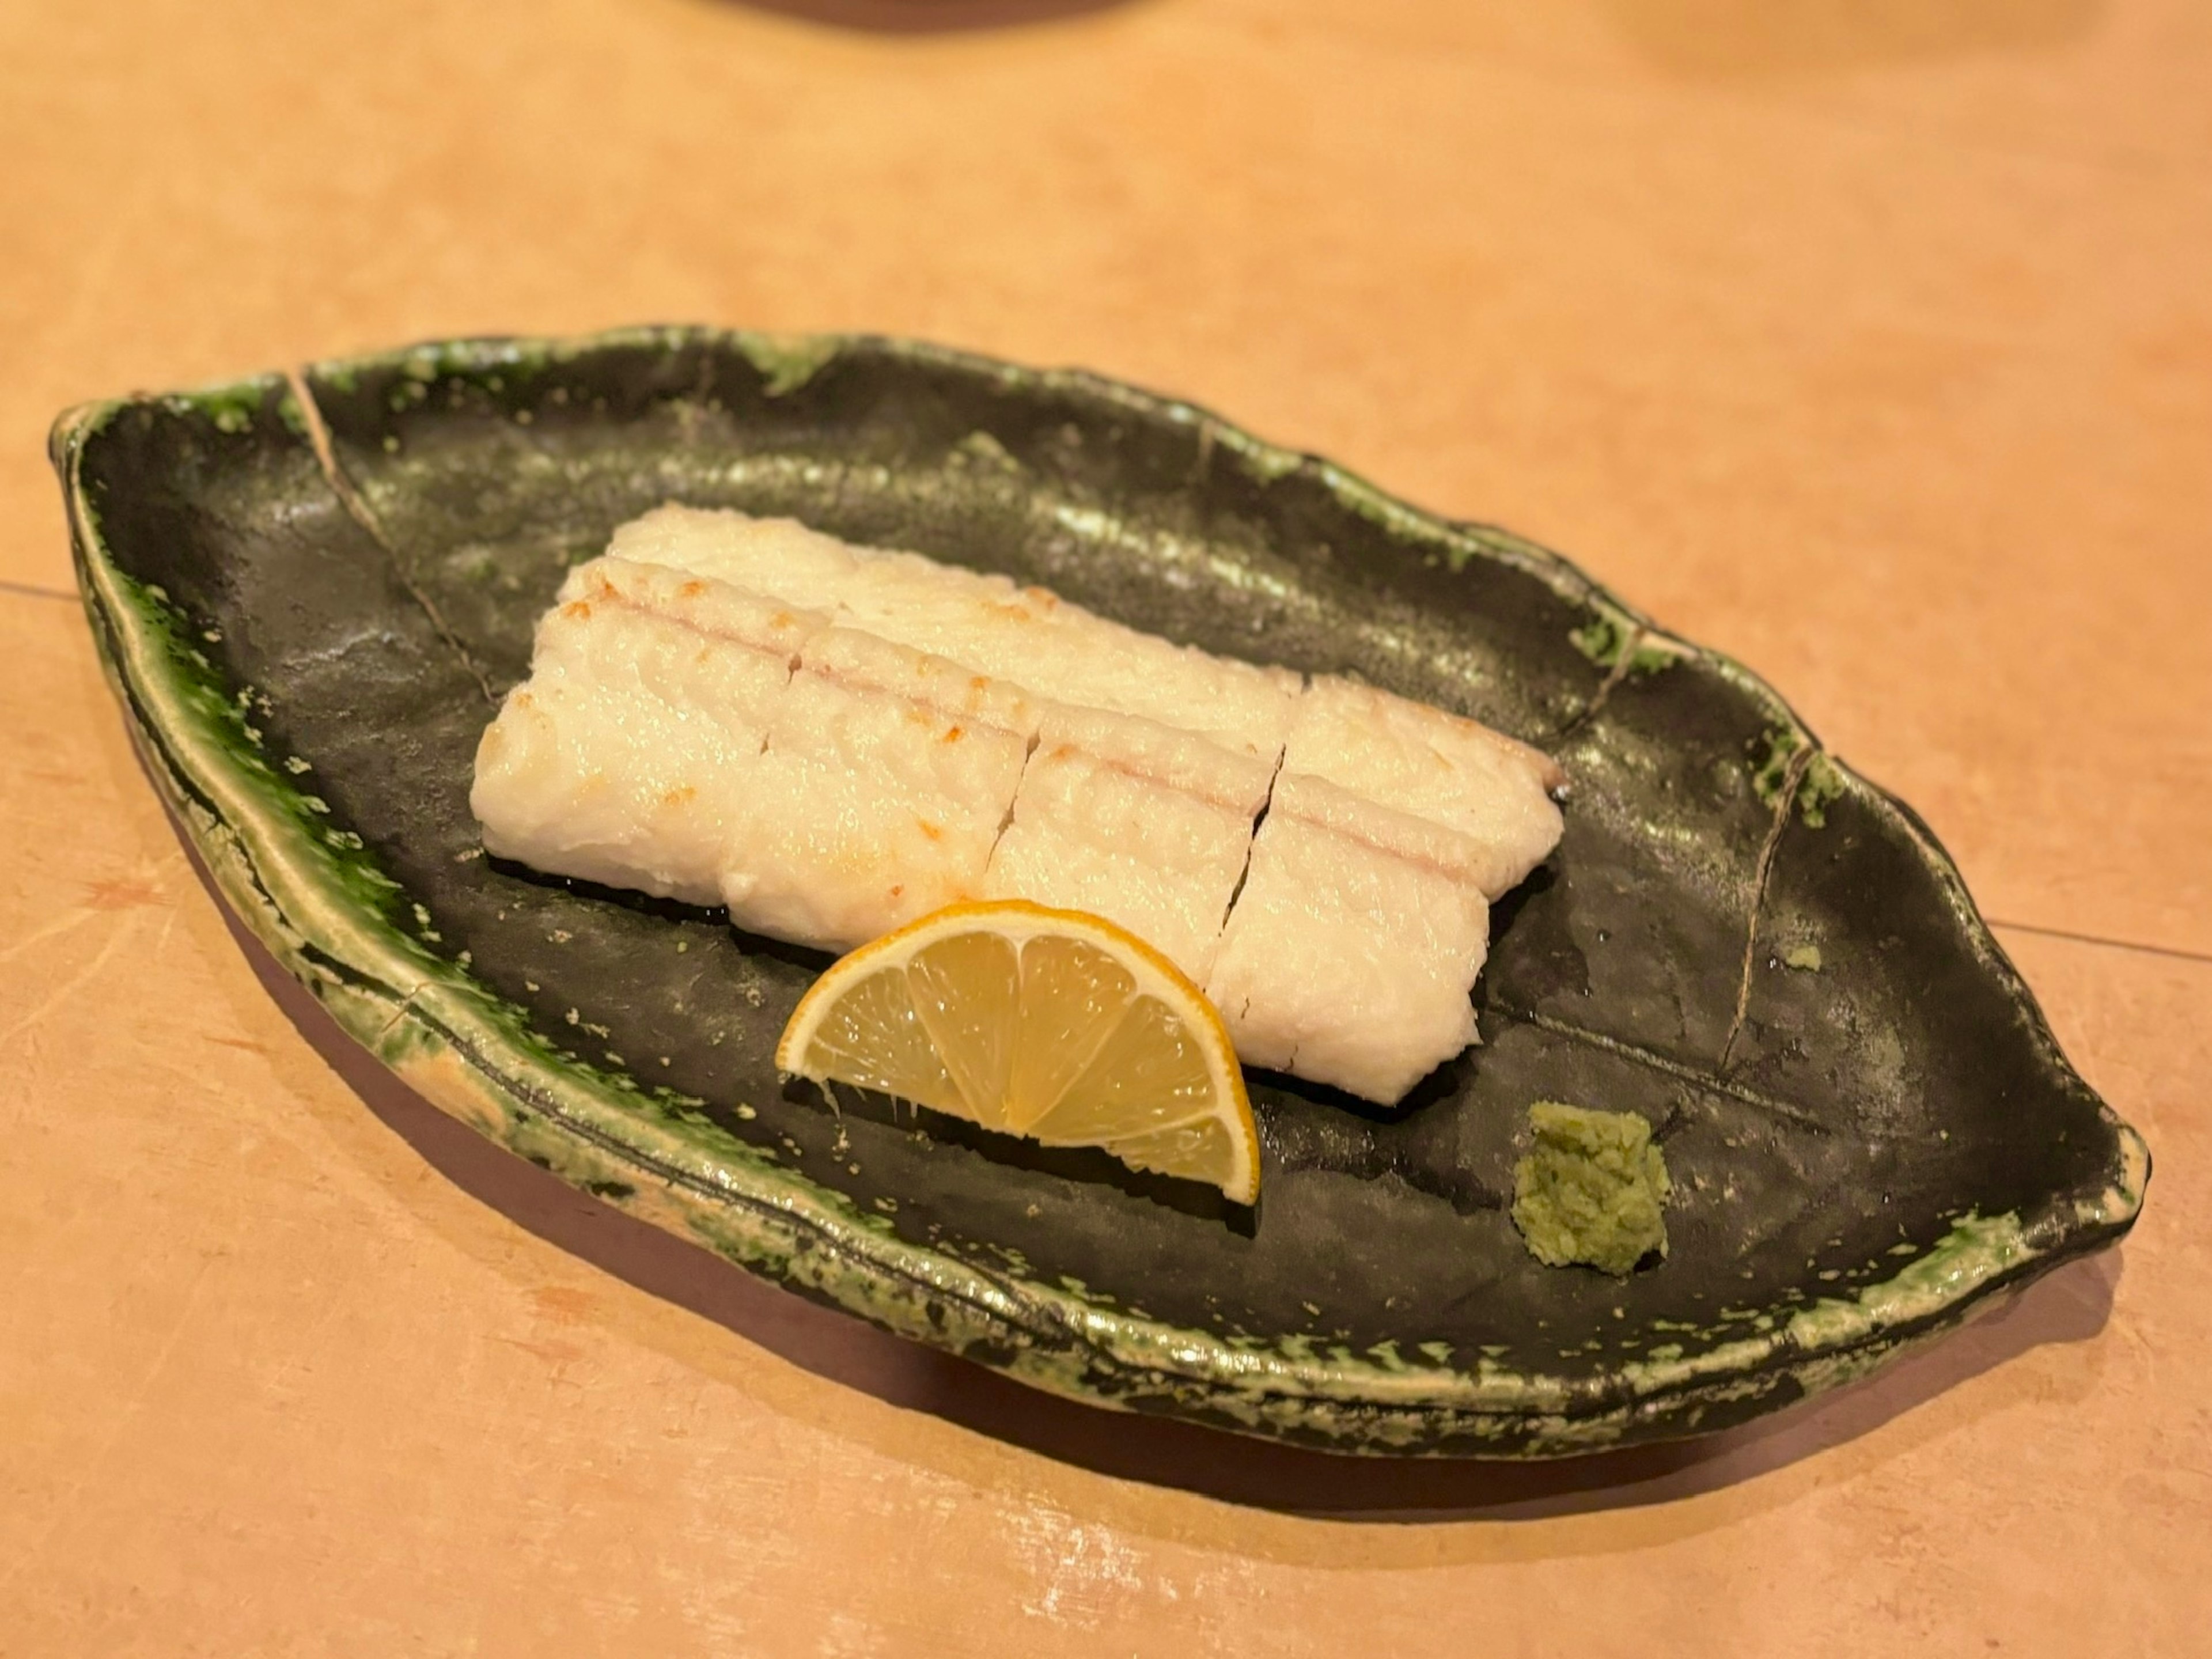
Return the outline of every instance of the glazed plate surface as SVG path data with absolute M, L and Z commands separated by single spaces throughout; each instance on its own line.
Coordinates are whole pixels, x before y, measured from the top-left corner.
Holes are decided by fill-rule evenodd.
M 1828 756 L 1773 691 L 1742 668 L 1651 625 L 1559 558 L 1498 530 L 1443 521 L 1197 410 L 1080 373 L 1034 371 L 896 340 L 656 329 L 568 341 L 463 341 L 72 411 L 54 433 L 85 600 L 103 659 L 150 770 L 233 908 L 355 1037 L 441 1107 L 577 1185 L 798 1291 L 1073 1398 L 1350 1452 L 1552 1456 L 1722 1429 L 1858 1376 L 1999 1291 L 2126 1231 L 2148 1177 L 2144 1145 L 2074 1073 L 1942 850 L 1912 812 Z M 666 500 L 794 515 L 836 535 L 1010 574 L 1170 639 L 1304 671 L 1345 672 L 1480 719 L 1557 754 L 1573 781 L 1563 846 L 1496 914 L 1493 956 L 1475 992 L 1482 1042 L 1389 1112 L 1255 1073 L 1264 1186 L 1256 1212 L 1085 1155 L 1045 1152 L 777 1078 L 775 1036 L 825 957 L 733 932 L 720 915 L 546 878 L 484 857 L 466 801 L 475 744 L 568 567 L 597 554 L 617 524 Z M 1527 1106 L 1545 1098 L 1645 1114 L 1676 1182 L 1667 1259 L 1626 1280 L 1535 1263 L 1506 1217 Z

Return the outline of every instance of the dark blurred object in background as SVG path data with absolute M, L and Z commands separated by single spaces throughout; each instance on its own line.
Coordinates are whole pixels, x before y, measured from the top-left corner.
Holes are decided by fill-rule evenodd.
M 907 33 L 948 33 L 1016 26 L 1106 9 L 1128 3 L 1130 0 L 732 0 L 732 3 L 848 29 Z

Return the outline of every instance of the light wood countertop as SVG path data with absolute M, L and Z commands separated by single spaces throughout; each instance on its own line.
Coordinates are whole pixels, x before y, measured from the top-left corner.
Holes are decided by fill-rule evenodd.
M 999 30 L 867 33 L 710 0 L 94 2 L 0 9 L 0 1655 L 1526 1653 L 1761 1656 L 2199 1654 L 2212 1634 L 2212 658 L 2197 635 L 2212 592 L 2212 12 L 2190 0 L 1147 0 Z M 1328 1461 L 1066 1407 L 720 1270 L 488 1151 L 351 1059 L 237 945 L 137 769 L 76 605 L 44 430 L 68 403 L 470 331 L 561 332 L 648 319 L 914 333 L 1030 362 L 1077 363 L 1207 404 L 1262 434 L 1334 456 L 1425 506 L 1501 523 L 1561 550 L 1668 625 L 1767 674 L 1834 749 L 1930 819 L 2089 1080 L 2150 1139 L 2158 1172 L 2136 1233 L 1869 1383 L 1719 1443 L 1545 1471 Z

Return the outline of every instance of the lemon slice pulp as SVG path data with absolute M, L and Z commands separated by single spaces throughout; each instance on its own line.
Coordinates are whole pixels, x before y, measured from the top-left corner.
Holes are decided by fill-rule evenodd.
M 1212 1004 L 1167 958 L 1131 933 L 1095 915 L 1006 901 L 954 904 L 860 948 L 833 964 L 802 999 L 778 1042 L 776 1065 L 787 1073 L 868 1088 L 1049 1146 L 1097 1146 L 1136 1168 L 1207 1182 L 1243 1205 L 1257 1200 L 1260 1166 L 1254 1121 L 1232 1045 Z

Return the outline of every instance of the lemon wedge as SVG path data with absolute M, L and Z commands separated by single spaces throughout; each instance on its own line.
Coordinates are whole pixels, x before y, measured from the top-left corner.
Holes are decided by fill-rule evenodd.
M 1239 1204 L 1257 1200 L 1260 1170 L 1255 1127 L 1232 1044 L 1213 1006 L 1165 957 L 1129 933 L 1095 915 L 1006 901 L 953 904 L 863 946 L 835 963 L 802 999 L 779 1040 L 775 1063 L 786 1073 L 872 1089 L 1050 1146 L 1098 1146 L 1135 1168 L 1213 1184 Z

